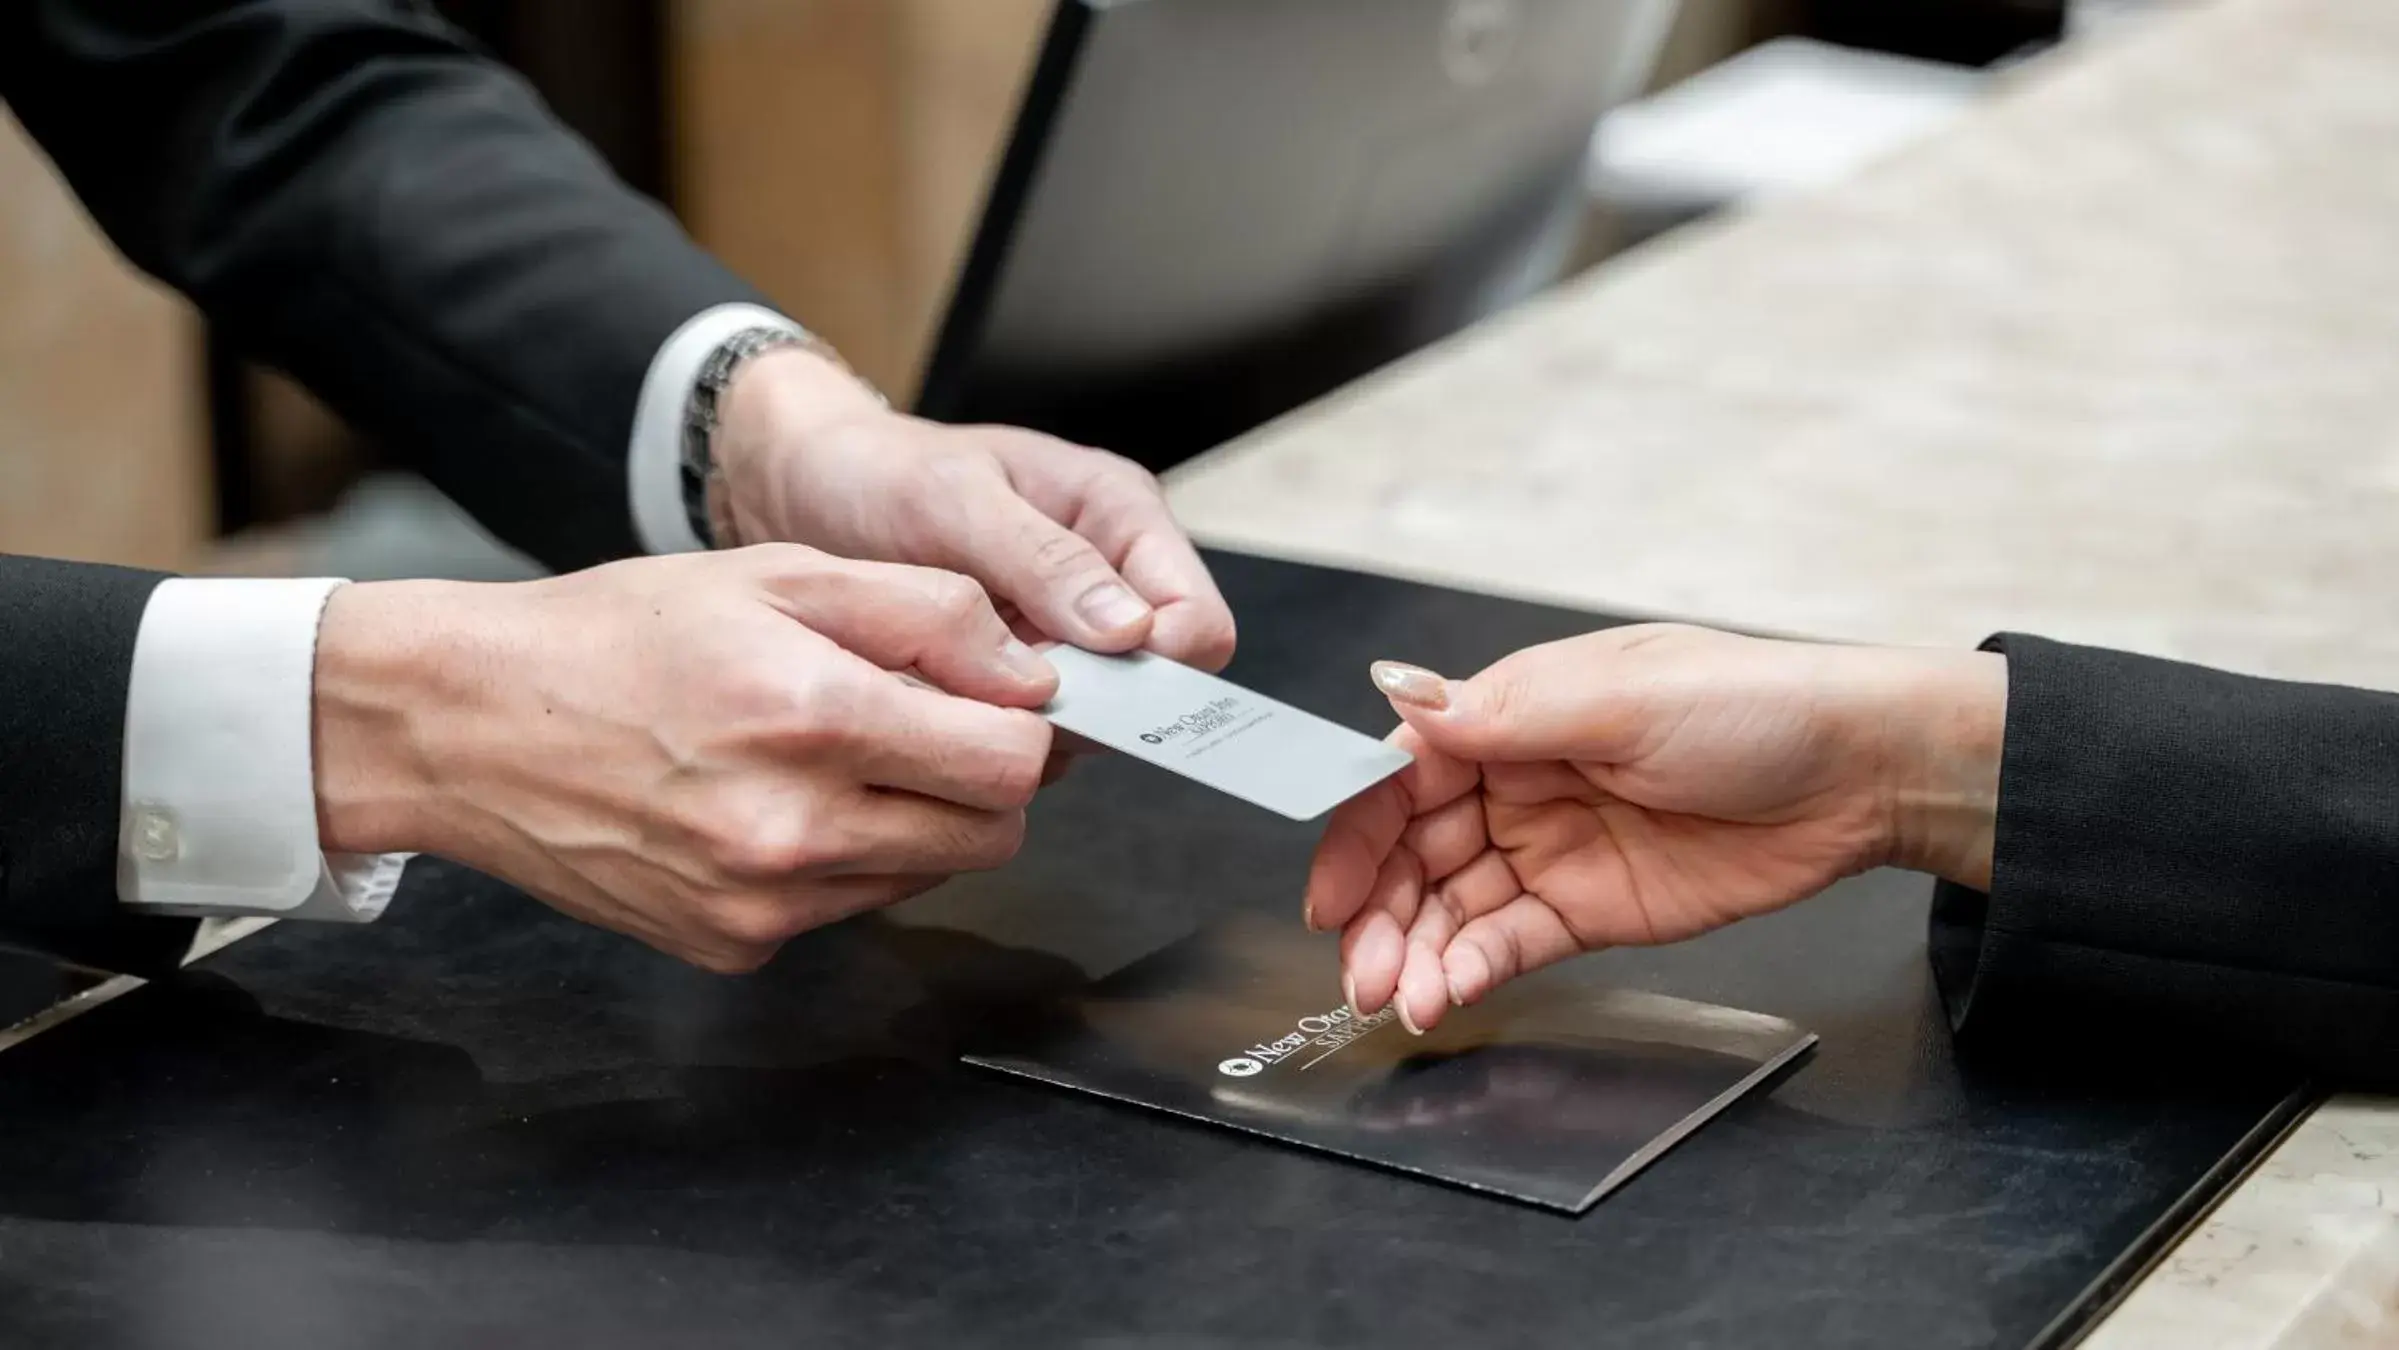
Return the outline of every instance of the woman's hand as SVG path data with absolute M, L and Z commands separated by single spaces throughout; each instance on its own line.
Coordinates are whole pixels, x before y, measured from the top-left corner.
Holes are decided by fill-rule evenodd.
M 1987 887 L 2006 699 L 2005 660 L 1996 654 L 1781 643 L 1668 624 L 1614 628 L 1517 652 L 1464 682 L 1398 663 L 1378 663 L 1374 676 L 1406 723 L 1392 738 L 1417 756 L 1415 765 L 1336 811 L 1318 848 L 1305 896 L 1310 927 L 1342 929 L 1345 993 L 1360 1013 L 1396 1000 L 1401 1021 L 1418 1032 L 1512 977 L 1581 952 L 1676 941 L 1804 899 L 1843 877 L 1889 863 Z

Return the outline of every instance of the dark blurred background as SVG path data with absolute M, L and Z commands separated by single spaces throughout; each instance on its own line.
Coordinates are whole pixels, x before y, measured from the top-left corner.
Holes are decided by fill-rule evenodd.
M 443 0 L 439 8 L 527 78 L 630 182 L 676 209 L 696 235 L 900 399 L 911 393 L 1050 9 L 1044 0 Z M 12 348 L 40 356 L 0 367 L 0 420 L 12 457 L 57 455 L 57 467 L 18 464 L 15 481 L 37 489 L 0 502 L 0 549 L 213 570 L 344 570 L 361 576 L 430 569 L 512 576 L 523 565 L 485 547 L 429 490 L 383 470 L 382 457 L 290 385 L 208 341 L 178 304 L 128 280 L 106 249 L 79 237 L 60 261 L 58 229 L 88 232 L 21 143 L 0 148 L 0 281 L 56 290 L 57 306 L 12 305 L 9 324 L 52 324 L 12 336 Z M 1654 94 L 1607 120 L 1592 155 L 1591 221 L 1577 268 L 1754 193 L 1804 187 L 1930 127 L 1976 96 L 1987 73 L 2069 37 L 2086 15 L 2159 8 L 2163 0 L 1596 0 L 1660 6 L 1666 22 L 1644 87 Z M 1815 145 L 1779 143 L 1692 146 L 1695 107 L 1763 92 L 1804 102 Z M 120 473 L 81 473 L 101 444 Z M 362 538 L 364 553 L 326 551 Z

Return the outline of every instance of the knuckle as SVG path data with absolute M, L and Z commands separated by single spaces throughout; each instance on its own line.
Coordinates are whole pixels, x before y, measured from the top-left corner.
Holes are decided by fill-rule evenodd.
M 781 899 L 773 894 L 740 893 L 721 897 L 713 903 L 708 912 L 707 921 L 720 946 L 742 951 L 765 949 L 770 951 L 794 934 L 797 929 L 794 917 Z
M 1037 715 L 1019 710 L 987 711 L 987 725 L 964 733 L 944 744 L 928 747 L 937 774 L 957 791 L 956 799 L 990 809 L 1015 810 L 1028 806 L 1042 785 L 1052 740 L 1050 726 Z
M 1010 756 L 998 767 L 991 785 L 991 798 L 1005 809 L 1021 810 L 1033 801 L 1041 785 L 1047 765 L 1047 754 L 1028 756 Z
M 1100 472 L 1111 480 L 1125 487 L 1150 496 L 1163 497 L 1163 488 L 1157 475 L 1147 468 L 1125 457 L 1103 450 L 1090 450 L 1090 454 L 1097 456 L 1101 466 Z
M 805 675 L 778 668 L 766 661 L 737 657 L 719 668 L 709 679 L 708 703 L 720 719 L 781 717 L 800 704 L 806 681 Z
M 991 787 L 995 799 L 1007 809 L 1020 809 L 1030 804 L 1040 787 L 1047 767 L 1053 740 L 1049 724 L 1030 713 L 1011 718 L 1020 728 L 1015 740 L 995 762 Z
M 786 706 L 783 731 L 792 748 L 803 755 L 825 753 L 844 745 L 865 709 L 862 683 L 847 669 L 819 667 L 783 681 Z
M 1472 708 L 1477 720 L 1488 725 L 1508 725 L 1524 710 L 1528 696 L 1525 680 L 1519 671 L 1503 668 L 1487 672 L 1473 681 L 1474 697 Z
M 934 617 L 947 627 L 958 628 L 979 624 L 986 616 L 997 619 L 982 584 L 962 574 L 922 568 L 918 584 Z
M 794 869 L 800 851 L 796 843 L 770 834 L 762 830 L 726 829 L 718 832 L 711 838 L 708 848 L 709 860 L 719 874 L 740 879 L 763 879 L 789 874 Z
M 1212 626 L 1203 632 L 1195 645 L 1194 663 L 1212 670 L 1220 670 L 1231 661 L 1237 646 L 1238 632 L 1229 617 L 1221 624 Z
M 715 974 L 731 976 L 755 973 L 776 955 L 777 945 L 717 945 L 680 954 L 688 963 Z
M 1048 533 L 1034 545 L 1029 561 L 1037 574 L 1051 578 L 1065 578 L 1091 569 L 1100 561 L 1096 550 L 1080 537 L 1062 528 Z
M 1027 817 L 1021 809 L 1004 814 L 992 840 L 992 850 L 986 866 L 998 867 L 1012 860 L 1023 848 L 1027 831 Z
M 1621 944 L 1627 935 L 1620 923 L 1610 922 L 1616 916 L 1602 910 L 1562 906 L 1557 912 L 1559 925 L 1578 950 L 1589 952 Z M 1519 938 L 1511 931 L 1509 939 L 1510 976 L 1525 973 L 1534 966 L 1528 964 Z
M 985 819 L 950 826 L 951 838 L 945 841 L 945 853 L 957 859 L 960 870 L 982 870 L 999 867 L 1011 860 L 1022 847 L 1026 828 L 1025 815 L 1020 811 L 996 813 Z
M 825 864 L 823 830 L 806 810 L 785 806 L 758 806 L 747 810 L 731 809 L 722 813 L 722 822 L 712 827 L 707 837 L 710 860 L 723 875 L 752 881 L 788 877 Z

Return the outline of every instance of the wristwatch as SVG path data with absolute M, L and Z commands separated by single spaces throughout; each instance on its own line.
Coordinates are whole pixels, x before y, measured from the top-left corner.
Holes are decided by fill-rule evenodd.
M 783 347 L 798 347 L 820 355 L 845 372 L 856 374 L 829 343 L 802 328 L 763 325 L 742 329 L 718 344 L 702 362 L 686 405 L 681 438 L 680 477 L 684 510 L 692 531 L 710 548 L 729 547 L 739 542 L 729 520 L 724 518 L 724 494 L 713 490 L 722 472 L 712 449 L 722 396 L 742 366 L 755 356 Z

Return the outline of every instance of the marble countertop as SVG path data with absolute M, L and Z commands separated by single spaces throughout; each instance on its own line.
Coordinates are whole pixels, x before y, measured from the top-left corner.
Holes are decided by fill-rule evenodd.
M 2342 0 L 2228 0 L 2026 68 L 1966 122 L 1835 189 L 1664 237 L 1544 299 L 1253 434 L 1177 475 L 1173 498 L 1189 524 L 1212 541 L 1268 553 L 1405 571 L 1516 594 L 1898 642 L 1964 643 L 2004 625 L 2297 676 L 2399 685 L 2399 529 L 2399 97 L 2399 7 Z
M 2289 677 L 2399 687 L 2399 298 L 2399 6 L 2344 0 L 2222 0 L 2023 67 L 1961 125 L 1838 186 L 1667 236 L 1530 305 L 1258 431 L 1171 476 L 1171 498 L 1197 536 L 1223 546 L 1543 599 L 1848 639 L 1961 645 L 2010 627 Z M 2084 1344 L 2105 1348 L 2399 1344 L 2399 1102 L 2340 1097 L 2316 1112 Z

